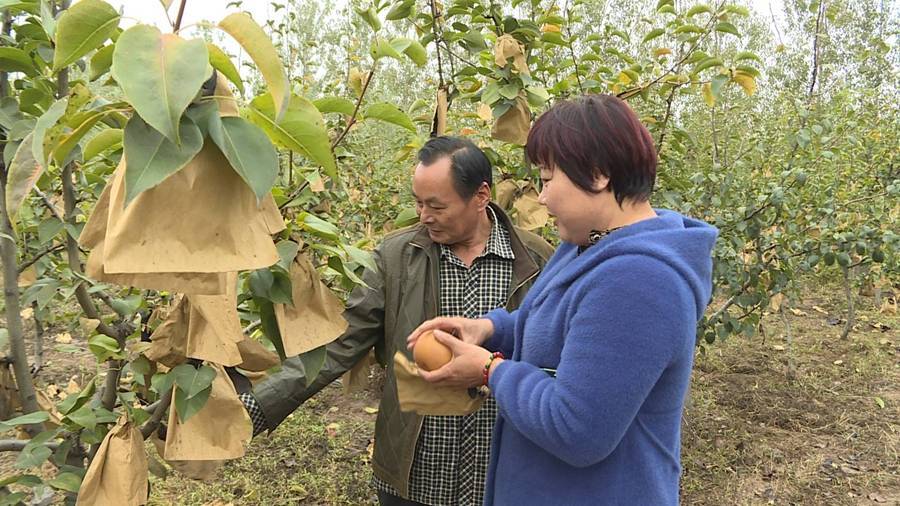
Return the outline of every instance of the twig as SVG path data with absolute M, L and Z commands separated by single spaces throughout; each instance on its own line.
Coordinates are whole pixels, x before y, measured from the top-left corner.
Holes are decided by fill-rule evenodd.
M 164 392 L 157 403 L 154 403 L 156 406 L 151 417 L 140 429 L 143 438 L 146 439 L 156 430 L 169 408 L 171 404 L 174 388 Z
M 17 269 L 20 274 L 25 270 L 35 263 L 41 258 L 46 255 L 52 253 L 59 251 L 65 248 L 65 246 L 61 244 L 44 249 L 46 250 L 43 250 L 27 261 L 24 262 L 17 267 Z
M 811 81 L 808 96 L 808 103 L 812 102 L 818 71 L 818 47 L 821 21 L 825 10 L 825 0 L 821 0 L 819 6 L 816 22 L 815 32 L 813 44 L 813 59 Z
M 846 340 L 855 323 L 855 311 L 854 300 L 851 288 L 851 281 L 849 271 L 850 271 L 849 267 L 842 267 L 844 291 L 848 306 L 848 314 L 846 323 L 839 338 L 842 340 Z
M 331 149 L 334 150 L 345 137 L 351 128 L 356 122 L 357 115 L 366 92 L 367 91 L 375 73 L 375 67 L 373 67 L 368 74 L 362 90 L 355 105 L 354 110 L 345 128 L 337 138 L 332 142 Z
M 22 440 L 15 439 L 11 440 L 0 440 L 0 452 L 15 451 L 21 451 L 31 442 L 28 440 Z M 53 441 L 47 441 L 41 445 L 55 451 L 59 447 L 60 443 Z
M 186 5 L 186 0 L 181 0 L 175 23 L 173 27 L 173 32 L 177 33 L 181 29 L 181 25 Z
M 584 94 L 583 86 L 580 74 L 578 68 L 578 62 L 574 50 L 572 39 L 570 23 L 569 4 L 569 0 L 566 0 L 564 10 L 566 17 L 566 27 L 568 43 L 567 44 L 574 68 L 576 79 L 580 93 Z

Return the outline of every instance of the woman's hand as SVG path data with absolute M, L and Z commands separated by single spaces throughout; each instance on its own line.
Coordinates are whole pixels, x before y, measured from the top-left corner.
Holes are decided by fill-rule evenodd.
M 482 385 L 484 380 L 484 368 L 491 356 L 491 352 L 477 345 L 464 342 L 439 329 L 434 331 L 435 338 L 440 343 L 445 345 L 451 350 L 453 357 L 450 362 L 438 369 L 430 372 L 419 369 L 420 376 L 427 381 L 445 386 L 457 388 L 468 388 Z
M 439 317 L 427 321 L 423 323 L 410 334 L 407 339 L 408 349 L 412 350 L 421 334 L 430 330 L 441 330 L 454 336 L 465 343 L 480 345 L 490 338 L 494 331 L 493 323 L 487 319 L 471 319 L 459 317 Z

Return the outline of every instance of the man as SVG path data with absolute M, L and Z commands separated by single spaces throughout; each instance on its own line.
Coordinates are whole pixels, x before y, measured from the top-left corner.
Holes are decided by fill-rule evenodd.
M 479 410 L 467 416 L 424 416 L 400 411 L 392 357 L 398 350 L 410 356 L 404 340 L 421 322 L 438 315 L 477 317 L 496 307 L 516 308 L 552 252 L 550 245 L 532 233 L 516 229 L 500 208 L 490 202 L 492 178 L 490 162 L 482 151 L 470 141 L 450 136 L 430 139 L 419 152 L 412 186 L 420 223 L 388 235 L 373 253 L 379 272 L 365 271 L 364 280 L 369 287 L 359 286 L 350 295 L 344 315 L 350 326 L 343 335 L 327 347 L 327 360 L 321 372 L 307 388 L 303 365 L 297 357 L 284 362 L 282 370 L 242 397 L 254 421 L 254 433 L 274 429 L 304 401 L 349 370 L 375 346 L 384 347 L 387 358 L 387 376 L 377 418 L 373 462 L 376 487 L 381 505 L 481 505 L 490 449 L 490 438 L 496 415 L 496 405 L 490 397 Z

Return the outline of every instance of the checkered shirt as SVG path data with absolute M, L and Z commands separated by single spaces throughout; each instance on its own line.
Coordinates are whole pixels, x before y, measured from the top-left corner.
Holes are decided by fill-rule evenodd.
M 481 409 L 467 416 L 425 416 L 416 448 L 409 480 L 409 500 L 433 506 L 477 506 L 483 503 L 484 487 L 490 454 L 490 442 L 497 411 L 496 402 L 488 396 Z M 495 308 L 505 306 L 512 276 L 514 255 L 511 246 L 509 233 L 497 219 L 494 211 L 488 208 L 492 224 L 491 233 L 483 253 L 468 267 L 445 245 L 441 245 L 439 282 L 440 288 L 440 315 L 476 318 Z M 380 490 L 395 495 L 400 494 L 376 476 L 374 485 Z

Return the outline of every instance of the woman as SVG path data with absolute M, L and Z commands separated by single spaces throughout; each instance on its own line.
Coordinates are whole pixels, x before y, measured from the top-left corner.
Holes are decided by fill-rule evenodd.
M 562 243 L 517 311 L 494 310 L 481 319 L 439 318 L 424 323 L 408 337 L 411 348 L 424 330 L 436 330 L 437 339 L 452 349 L 453 361 L 433 372 L 419 371 L 426 380 L 461 387 L 488 384 L 501 413 L 495 430 L 484 504 L 513 505 L 539 504 L 560 505 L 590 504 L 667 505 L 678 504 L 680 465 L 680 422 L 691 370 L 698 321 L 711 299 L 711 255 L 717 229 L 671 211 L 654 210 L 648 201 L 655 181 L 657 159 L 651 136 L 626 104 L 613 96 L 595 95 L 556 104 L 536 121 L 528 137 L 527 156 L 539 168 L 543 187 L 539 198 L 556 221 Z

